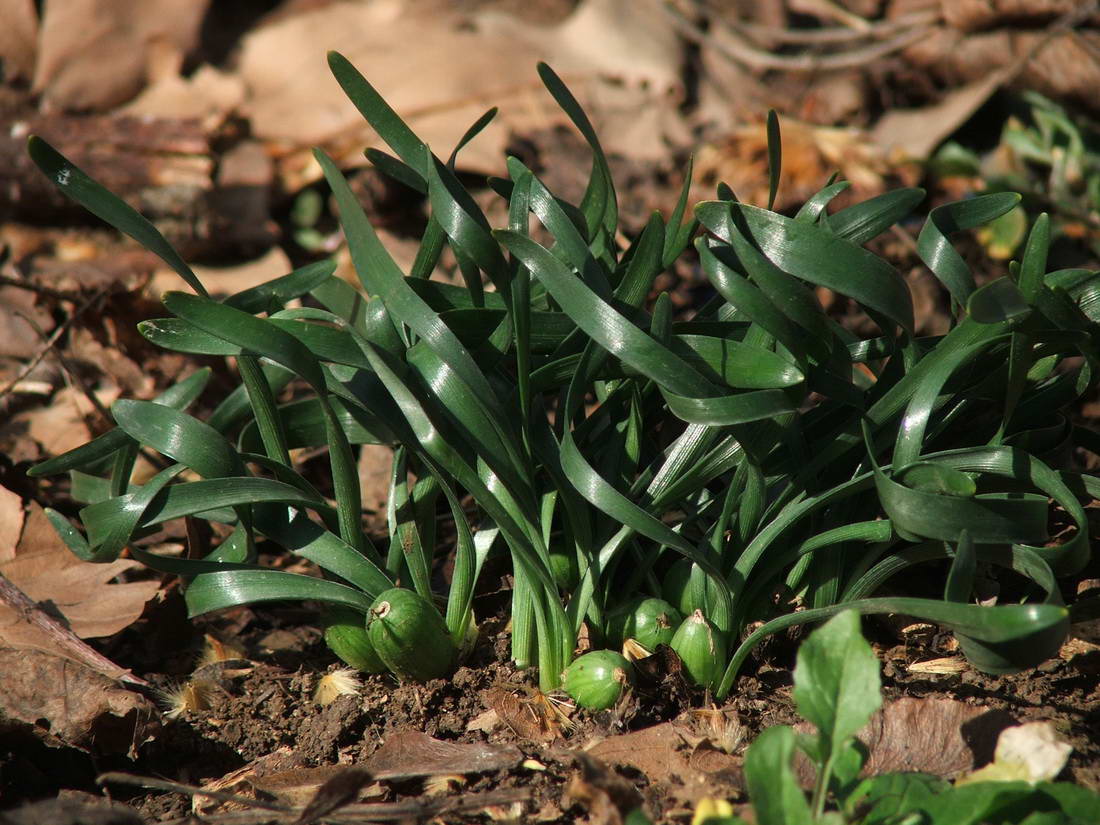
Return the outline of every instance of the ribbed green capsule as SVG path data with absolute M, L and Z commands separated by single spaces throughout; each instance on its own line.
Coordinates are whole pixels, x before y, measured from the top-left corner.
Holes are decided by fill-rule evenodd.
M 682 622 L 674 634 L 670 645 L 680 658 L 689 677 L 698 685 L 713 688 L 722 676 L 726 662 L 726 646 L 722 635 L 698 608 Z
M 662 598 L 649 597 L 632 600 L 620 609 L 613 612 L 608 620 L 608 639 L 610 643 L 621 644 L 627 639 L 633 638 L 651 653 L 660 644 L 670 644 L 675 631 L 682 621 L 682 616 L 678 610 Z
M 706 603 L 695 598 L 690 582 L 693 569 L 693 562 L 687 558 L 681 558 L 672 564 L 664 576 L 662 586 L 662 598 L 678 609 L 681 615 L 687 616 L 697 609 L 705 609 L 708 605 L 713 606 L 719 602 L 719 585 L 710 577 L 706 575 L 704 588 Z
M 379 673 L 385 671 L 386 667 L 375 650 L 366 628 L 366 618 L 363 613 L 352 608 L 332 606 L 324 611 L 324 640 L 328 647 L 344 662 L 357 670 L 368 673 Z
M 599 650 L 582 655 L 573 661 L 563 673 L 564 690 L 582 707 L 594 710 L 608 709 L 616 704 L 628 686 L 634 683 L 634 668 L 626 658 L 613 650 Z
M 400 678 L 416 681 L 425 681 L 447 675 L 453 667 L 456 659 L 456 647 L 441 616 L 432 603 L 413 591 L 402 588 L 392 588 L 381 593 L 372 604 L 367 622 L 368 637 L 380 659 L 392 673 Z

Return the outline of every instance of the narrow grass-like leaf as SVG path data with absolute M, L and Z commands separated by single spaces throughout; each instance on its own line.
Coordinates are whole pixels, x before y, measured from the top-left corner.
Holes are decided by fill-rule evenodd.
M 133 238 L 162 259 L 198 294 L 207 295 L 206 290 L 191 269 L 151 223 L 123 201 L 98 184 L 41 138 L 33 136 L 28 139 L 28 153 L 39 168 L 67 196 L 110 225 Z

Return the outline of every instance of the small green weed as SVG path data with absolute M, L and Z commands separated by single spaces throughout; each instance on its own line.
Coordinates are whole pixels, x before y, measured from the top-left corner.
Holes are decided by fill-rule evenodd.
M 867 757 L 866 748 L 855 736 L 881 705 L 878 664 L 869 644 L 860 635 L 858 613 L 845 610 L 809 635 L 799 650 L 793 695 L 799 713 L 817 729 L 812 734 L 799 734 L 791 726 L 775 726 L 764 730 L 745 752 L 744 774 L 757 825 L 816 825 L 852 823 L 863 825 L 977 825 L 981 823 L 1065 825 L 1100 822 L 1100 795 L 1069 783 L 1055 783 L 1052 777 L 1033 777 L 1034 781 L 960 781 L 954 785 L 938 777 L 921 773 L 890 773 L 863 778 L 859 776 Z M 791 761 L 796 750 L 803 751 L 815 768 L 816 778 L 809 800 L 799 784 Z M 742 825 L 747 821 L 737 816 L 704 816 L 694 818 L 695 825 Z M 648 819 L 638 810 L 626 818 L 628 825 L 647 825 Z
M 727 695 L 752 648 L 769 633 L 843 612 L 906 614 L 952 628 L 972 665 L 993 673 L 1034 666 L 1057 651 L 1070 623 L 1054 576 L 1080 572 L 1091 552 L 1082 500 L 1100 494 L 1100 479 L 1071 469 L 1075 448 L 1100 449 L 1096 435 L 1073 424 L 1064 411 L 1097 383 L 1097 273 L 1046 271 L 1050 222 L 1040 217 L 1011 276 L 980 287 L 947 235 L 994 220 L 1016 206 L 1018 196 L 1003 192 L 934 208 L 919 237 L 919 254 L 952 295 L 956 324 L 943 337 L 915 337 L 912 299 L 902 274 L 863 246 L 912 212 L 925 193 L 905 188 L 829 214 L 827 206 L 848 184 L 832 181 L 790 217 L 740 202 L 727 187 L 689 213 L 686 186 L 667 221 L 656 213 L 629 246 L 621 244 L 615 191 L 600 142 L 573 95 L 546 65 L 539 76 L 592 149 L 591 177 L 580 203 L 562 201 L 516 158 L 488 185 L 508 203 L 508 227 L 494 230 L 454 172 L 456 155 L 494 114 L 476 122 L 445 162 L 431 152 L 344 57 L 332 53 L 329 64 L 339 84 L 394 153 L 366 152 L 379 170 L 425 196 L 432 210 L 416 260 L 406 274 L 389 257 L 335 162 L 318 150 L 363 292 L 337 279 L 327 260 L 221 301 L 213 301 L 187 265 L 150 224 L 36 137 L 28 144 L 31 158 L 67 195 L 164 258 L 194 291 L 164 296 L 171 317 L 141 323 L 143 336 L 168 350 L 236 358 L 242 384 L 203 422 L 187 413 L 208 379 L 201 370 L 151 402 L 122 400 L 111 408 L 118 428 L 32 469 L 36 475 L 70 471 L 83 533 L 55 511 L 49 517 L 76 554 L 92 562 L 114 559 L 124 548 L 148 566 L 184 577 L 191 616 L 250 602 L 297 599 L 326 604 L 329 641 L 349 663 L 375 668 L 366 625 L 391 609 L 377 600 L 397 583 L 418 593 L 426 611 L 441 606 L 451 646 L 461 650 L 473 633 L 472 600 L 479 573 L 490 554 L 508 553 L 512 566 L 512 656 L 519 667 L 538 666 L 542 689 L 557 689 L 582 629 L 615 645 L 621 610 L 643 597 L 664 597 L 663 621 L 694 622 L 716 661 L 695 670 L 719 699 Z M 383 443 L 394 448 L 387 542 L 380 548 L 362 530 L 355 444 Z M 137 543 L 164 521 L 185 516 L 225 523 L 233 532 L 204 559 L 165 558 Z M 648 301 L 655 278 L 682 255 L 697 260 L 714 293 L 688 320 L 674 320 L 667 294 Z M 947 561 L 942 591 L 926 598 L 873 595 L 912 566 Z M 861 340 L 822 311 L 814 295 L 819 286 L 847 296 L 876 323 L 879 336 Z M 1012 570 L 1028 584 L 994 607 L 970 602 L 977 570 Z M 327 445 L 335 497 L 329 502 L 294 466 L 291 449 Z M 296 575 L 256 564 L 260 538 L 316 563 L 323 577 Z M 144 485 L 131 483 L 133 461 L 142 444 L 174 462 Z M 463 287 L 429 279 L 447 246 L 457 262 Z M 769 118 L 772 201 L 780 181 L 779 125 Z M 440 554 L 453 555 L 453 574 L 440 601 L 432 572 Z M 454 520 L 454 547 L 436 547 L 439 506 Z M 275 400 L 292 379 L 309 394 L 289 404 Z M 1050 538 L 1053 515 L 1066 527 Z M 452 649 L 437 638 L 423 650 Z M 428 672 L 404 662 L 405 675 Z

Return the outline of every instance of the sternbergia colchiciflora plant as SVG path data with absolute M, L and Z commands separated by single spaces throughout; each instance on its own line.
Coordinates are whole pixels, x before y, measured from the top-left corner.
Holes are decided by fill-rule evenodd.
M 829 212 L 847 182 L 831 182 L 788 218 L 771 210 L 781 170 L 778 125 L 769 118 L 772 199 L 767 208 L 741 203 L 727 187 L 688 210 L 688 182 L 667 219 L 657 214 L 625 245 L 608 164 L 591 124 L 563 82 L 545 65 L 538 74 L 592 150 L 591 172 L 581 203 L 564 202 L 515 157 L 489 185 L 508 204 L 508 225 L 493 229 L 455 172 L 457 153 L 493 116 L 487 112 L 445 160 L 433 154 L 345 58 L 332 53 L 334 77 L 393 153 L 367 150 L 376 169 L 425 196 L 431 213 L 411 271 L 402 271 L 384 248 L 338 166 L 321 150 L 315 153 L 332 193 L 362 291 L 335 277 L 327 260 L 217 302 L 150 224 L 40 140 L 31 138 L 30 156 L 63 192 L 161 256 L 193 290 L 163 296 L 172 317 L 143 322 L 142 335 L 168 350 L 234 358 L 242 383 L 202 422 L 187 412 L 207 383 L 202 369 L 152 401 L 121 400 L 111 408 L 118 428 L 33 469 L 34 475 L 70 471 L 83 532 L 54 511 L 51 520 L 80 558 L 108 562 L 124 550 L 152 568 L 184 577 L 191 616 L 250 602 L 299 599 L 321 604 L 331 646 L 353 665 L 420 679 L 444 674 L 475 631 L 471 606 L 480 570 L 493 553 L 511 556 L 512 656 L 519 667 L 537 666 L 542 689 L 556 689 L 586 624 L 589 638 L 612 648 L 635 635 L 676 648 L 696 679 L 724 698 L 753 646 L 767 634 L 851 608 L 861 613 L 900 613 L 950 627 L 973 666 L 994 673 L 1032 666 L 1055 653 L 1069 626 L 1055 577 L 1079 572 L 1090 556 L 1083 501 L 1100 491 L 1096 478 L 1071 468 L 1075 448 L 1099 449 L 1095 434 L 1074 424 L 1067 410 L 1095 384 L 1099 283 L 1091 271 L 1047 271 L 1048 221 L 1040 218 L 1011 274 L 980 286 L 947 235 L 991 221 L 1016 205 L 1014 194 L 989 195 L 933 208 L 918 238 L 919 255 L 951 295 L 953 326 L 945 336 L 917 337 L 906 279 L 864 246 L 910 214 L 925 193 L 905 188 Z M 355 445 L 376 443 L 394 448 L 387 537 L 363 531 Z M 204 559 L 167 558 L 142 547 L 141 537 L 183 515 L 231 525 L 226 538 Z M 697 263 L 712 290 L 708 299 L 679 321 L 666 294 L 651 296 L 655 279 L 681 257 Z M 878 337 L 859 338 L 823 311 L 814 294 L 819 286 L 852 299 L 878 328 Z M 1018 573 L 1028 600 L 978 606 L 971 597 L 975 576 Z M 911 566 L 939 563 L 943 594 L 875 595 Z M 328 447 L 332 501 L 295 468 L 292 450 Z M 321 576 L 298 575 L 257 565 L 260 539 L 316 563 Z M 162 453 L 172 464 L 140 485 L 130 480 L 140 446 Z M 449 247 L 463 284 L 431 278 Z M 454 521 L 444 544 L 436 533 L 440 507 Z M 454 561 L 448 580 L 434 574 L 443 555 Z M 290 381 L 298 387 L 297 400 L 278 403 Z M 444 664 L 421 668 L 417 650 Z

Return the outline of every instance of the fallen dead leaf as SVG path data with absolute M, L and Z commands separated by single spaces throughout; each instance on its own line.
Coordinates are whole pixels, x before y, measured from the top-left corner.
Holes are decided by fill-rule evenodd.
M 0 813 L 0 825 L 144 825 L 144 821 L 134 808 L 124 803 L 84 794 L 78 798 L 64 797 L 42 800 Z
M 494 687 L 481 692 L 480 696 L 483 703 L 494 716 L 490 717 L 485 714 L 478 717 L 481 724 L 504 723 L 514 734 L 523 739 L 545 745 L 555 742 L 563 737 L 563 726 L 561 716 L 545 697 L 539 699 L 517 695 L 511 690 L 501 687 Z
M 886 156 L 866 133 L 860 130 L 819 126 L 787 118 L 781 124 L 783 149 L 782 180 L 775 208 L 781 210 L 800 203 L 820 189 L 831 173 L 839 171 L 842 178 L 851 182 L 853 190 L 863 199 L 883 192 L 885 173 L 903 171 L 887 161 Z M 728 183 L 744 202 L 764 205 L 768 198 L 768 157 L 766 127 L 763 122 L 733 129 L 719 141 L 702 146 L 696 157 L 696 199 L 710 197 L 715 183 L 720 181 Z
M 188 78 L 173 74 L 164 76 L 146 88 L 141 94 L 119 110 L 122 114 L 161 118 L 192 119 L 202 122 L 204 130 L 212 131 L 219 127 L 229 115 L 242 105 L 245 94 L 244 82 L 236 75 L 224 72 L 204 64 Z
M 930 155 L 934 149 L 973 115 L 1012 74 L 1014 70 L 1010 67 L 992 73 L 974 82 L 950 91 L 937 103 L 918 109 L 891 109 L 878 120 L 871 133 L 874 142 L 887 152 L 899 158 L 922 160 Z
M 43 651 L 0 647 L 0 670 L 4 675 L 4 688 L 0 693 L 0 716 L 25 724 L 49 742 L 104 753 L 136 755 L 137 747 L 148 739 L 158 728 L 158 712 L 152 703 L 142 695 L 120 687 L 117 682 L 73 661 Z
M 867 747 L 869 756 L 862 775 L 876 775 L 892 772 L 921 772 L 951 778 L 967 773 L 992 761 L 998 735 L 1015 722 L 1005 711 L 973 706 L 951 699 L 905 697 L 886 704 L 857 736 Z M 795 764 L 800 780 L 807 785 L 813 781 L 814 772 L 807 759 L 798 754 Z M 795 730 L 810 732 L 813 728 L 807 723 L 800 723 Z
M 0 19 L 4 20 L 4 25 L 0 27 L 0 60 L 3 64 L 4 77 L 7 82 L 16 79 L 29 80 L 33 74 L 35 61 L 38 30 L 38 19 L 34 0 L 0 0 Z
M 296 787 L 293 782 L 281 783 L 276 777 L 293 775 L 297 772 L 317 771 L 306 767 L 307 759 L 287 746 L 282 746 L 270 754 L 257 758 L 246 765 L 219 778 L 203 784 L 202 789 L 206 791 L 226 792 L 251 798 L 255 796 L 255 790 L 265 778 L 270 778 L 272 786 Z M 220 810 L 225 811 L 243 810 L 246 806 L 242 803 L 225 802 L 196 794 L 192 799 L 192 812 L 201 816 L 206 816 Z M 297 784 L 308 785 L 308 789 L 301 796 L 297 803 L 302 805 L 324 780 L 312 775 L 309 781 L 304 780 Z
M 53 396 L 48 407 L 31 409 L 15 415 L 5 428 L 13 427 L 40 444 L 44 452 L 50 455 L 58 455 L 85 443 L 91 439 L 92 434 L 86 422 L 88 417 L 95 413 L 95 409 L 85 395 L 72 387 L 64 387 Z M 108 388 L 96 394 L 103 407 L 108 407 L 119 395 L 117 388 Z
M 152 580 L 114 584 L 109 583 L 123 571 L 140 566 L 136 561 L 122 559 L 106 564 L 86 563 L 76 558 L 56 534 L 39 504 L 31 502 L 19 541 L 11 558 L 0 557 L 0 572 L 32 600 L 46 604 L 52 612 L 58 612 L 72 631 L 81 638 L 110 636 L 130 625 L 141 615 L 145 604 L 159 590 L 159 581 Z M 0 605 L 0 643 L 9 648 L 34 648 L 55 653 L 51 639 L 6 605 Z
M 443 774 L 459 774 L 478 773 L 512 768 L 520 764 L 525 756 L 516 746 L 485 743 L 460 743 L 438 740 L 422 732 L 413 730 L 400 730 L 390 735 L 383 744 L 363 765 L 377 780 L 393 780 Z
M 934 659 L 909 664 L 906 669 L 912 673 L 941 674 L 958 674 L 966 671 L 969 666 L 964 657 L 942 657 Z
M 345 805 L 349 804 L 358 798 L 362 789 L 372 781 L 371 773 L 362 767 L 348 766 L 340 766 L 335 773 L 320 786 L 304 808 L 294 825 L 309 825 Z
M 0 486 L 0 563 L 14 558 L 18 541 L 22 533 L 24 522 L 24 512 L 21 496 Z
M 216 267 L 196 265 L 191 268 L 213 297 L 224 297 L 288 274 L 294 268 L 288 256 L 279 246 L 273 246 L 259 258 L 239 265 Z M 183 282 L 175 271 L 162 267 L 156 271 L 149 286 L 150 294 L 158 298 L 166 291 L 176 291 L 184 288 Z
M 1051 722 L 1039 721 L 1010 727 L 1001 732 L 996 745 L 993 762 L 961 779 L 957 784 L 988 781 L 1010 781 L 1019 780 L 1031 782 L 1053 781 L 1065 766 L 1072 749 L 1070 745 L 1059 739 Z
M 574 752 L 574 756 L 579 768 L 572 776 L 563 794 L 561 810 L 566 811 L 573 805 L 582 805 L 588 812 L 588 822 L 592 825 L 622 825 L 627 814 L 641 806 L 643 801 L 641 795 L 632 783 L 612 771 L 601 761 L 588 753 Z
M 726 786 L 731 792 L 741 787 L 740 772 L 741 758 L 716 749 L 708 740 L 697 735 L 685 720 L 664 723 L 628 733 L 608 737 L 587 748 L 587 754 L 609 764 L 629 766 L 644 774 L 650 782 L 663 785 L 668 793 L 689 807 L 706 796 L 714 794 L 716 786 Z
M 533 26 L 504 15 L 466 16 L 452 10 L 424 10 L 392 0 L 386 2 L 333 4 L 278 20 L 249 34 L 242 43 L 239 72 L 249 88 L 244 108 L 255 136 L 289 149 L 320 144 L 347 162 L 361 163 L 362 144 L 378 145 L 377 138 L 331 76 L 325 62 L 325 49 L 343 53 L 386 98 L 412 129 L 440 154 L 447 153 L 470 123 L 495 104 L 501 113 L 458 158 L 461 168 L 501 174 L 510 134 L 567 122 L 538 79 L 534 63 L 545 59 L 565 78 L 588 112 L 598 132 L 608 137 L 605 149 L 633 157 L 667 155 L 666 139 L 687 139 L 679 113 L 681 44 L 656 9 L 644 9 L 624 0 L 588 0 L 558 26 Z M 294 176 L 299 185 L 321 170 L 296 158 Z
M 135 95 L 150 77 L 178 70 L 184 56 L 197 45 L 199 31 L 209 0 L 148 0 L 136 5 L 118 3 L 113 0 L 69 0 L 45 5 L 41 24 L 33 89 L 42 95 L 45 104 L 52 107 L 100 110 L 119 104 Z

